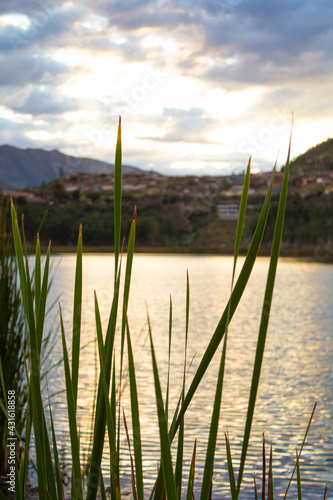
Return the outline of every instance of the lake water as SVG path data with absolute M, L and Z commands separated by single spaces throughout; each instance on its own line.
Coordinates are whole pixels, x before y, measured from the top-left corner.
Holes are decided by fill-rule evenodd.
M 253 498 L 253 473 L 261 481 L 262 432 L 267 444 L 273 444 L 274 485 L 276 499 L 284 493 L 295 462 L 295 450 L 300 448 L 313 406 L 317 400 L 317 407 L 301 459 L 303 499 L 323 498 L 325 485 L 330 486 L 326 499 L 333 499 L 333 313 L 332 305 L 333 266 L 280 259 L 278 270 L 262 372 L 241 498 Z M 171 384 L 171 409 L 175 406 L 181 388 L 184 353 L 186 274 L 188 269 L 190 282 L 190 310 L 188 360 L 192 361 L 187 378 L 190 382 L 226 304 L 230 291 L 232 258 L 217 256 L 191 256 L 135 255 L 128 313 L 134 351 L 139 397 L 145 483 L 146 493 L 151 491 L 159 458 L 159 439 L 147 327 L 146 302 L 149 311 L 162 386 L 165 394 L 167 368 L 169 307 L 170 293 L 173 301 L 173 330 Z M 240 453 L 265 284 L 269 260 L 261 258 L 255 266 L 247 288 L 230 326 L 220 425 L 213 481 L 213 498 L 230 498 L 224 436 L 228 432 L 236 470 Z M 111 255 L 85 255 L 83 259 L 83 308 L 82 345 L 78 402 L 82 447 L 86 447 L 89 441 L 97 365 L 95 337 L 93 292 L 97 292 L 104 330 L 107 324 L 112 297 L 114 261 Z M 220 356 L 220 348 L 208 370 L 188 410 L 186 419 L 184 477 L 187 477 L 194 443 L 197 438 L 196 492 L 202 476 Z M 50 301 L 59 295 L 69 347 L 71 335 L 75 255 L 53 256 L 53 279 Z M 58 439 L 63 449 L 63 461 L 69 459 L 67 417 L 62 390 L 64 386 L 62 363 L 49 373 L 49 382 Z M 123 435 L 124 460 L 122 464 L 123 484 L 128 486 L 130 471 L 126 442 Z M 130 425 L 129 392 L 126 387 L 122 401 Z M 60 334 L 51 360 L 56 361 L 62 357 Z M 58 323 L 54 308 L 48 318 L 47 329 Z M 107 448 L 102 464 L 107 476 L 108 453 Z M 297 498 L 296 489 L 292 486 L 289 498 Z

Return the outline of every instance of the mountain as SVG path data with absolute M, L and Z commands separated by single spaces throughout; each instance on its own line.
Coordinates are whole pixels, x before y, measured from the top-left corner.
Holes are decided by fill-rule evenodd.
M 329 171 L 333 171 L 333 139 L 331 138 L 313 147 L 293 160 L 290 165 L 292 173 L 302 175 L 315 175 Z
M 0 192 L 5 189 L 18 190 L 28 186 L 32 187 L 41 185 L 44 182 L 48 182 L 58 178 L 60 174 L 74 174 L 79 172 L 86 173 L 114 173 L 114 165 L 109 163 L 87 158 L 72 157 L 64 154 L 56 150 L 48 151 L 40 149 L 21 149 L 7 145 L 4 145 L 0 147 Z M 123 165 L 123 173 L 141 173 L 142 171 L 135 167 Z

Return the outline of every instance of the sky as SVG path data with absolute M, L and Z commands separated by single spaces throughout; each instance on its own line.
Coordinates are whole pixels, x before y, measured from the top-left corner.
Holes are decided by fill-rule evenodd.
M 251 154 L 253 171 L 271 171 L 277 157 L 279 166 L 286 162 L 292 115 L 294 120 L 291 156 L 295 157 L 315 145 L 333 136 L 333 0 L 175 0 L 167 1 L 133 0 L 128 1 L 84 0 L 77 2 L 62 0 L 0 0 L 0 143 L 25 148 L 58 149 L 67 155 L 89 157 L 113 163 L 118 117 L 122 119 L 123 163 L 171 175 L 222 175 L 244 171 Z M 71 161 L 64 167 L 69 173 Z

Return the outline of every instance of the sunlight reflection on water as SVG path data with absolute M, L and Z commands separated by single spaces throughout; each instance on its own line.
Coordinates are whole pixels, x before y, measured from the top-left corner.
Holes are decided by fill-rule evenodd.
M 248 490 L 253 495 L 253 472 L 260 478 L 263 431 L 268 444 L 273 443 L 274 484 L 277 494 L 284 492 L 294 464 L 295 449 L 300 447 L 314 402 L 319 402 L 302 456 L 301 467 L 305 499 L 322 498 L 325 484 L 331 485 L 327 497 L 332 499 L 333 473 L 333 379 L 332 364 L 333 358 L 331 293 L 333 286 L 333 266 L 282 260 L 279 264 L 263 367 L 247 461 L 247 472 L 244 478 L 244 496 Z M 190 322 L 187 360 L 192 363 L 188 376 L 190 382 L 230 294 L 232 259 L 228 257 L 200 256 L 135 255 L 128 313 L 136 366 L 142 429 L 143 455 L 147 493 L 151 488 L 159 459 L 158 431 L 151 366 L 151 357 L 147 336 L 146 301 L 148 305 L 161 380 L 165 391 L 167 371 L 169 301 L 171 293 L 173 304 L 173 320 L 171 408 L 175 407 L 181 387 L 184 353 L 186 269 L 190 278 Z M 224 433 L 228 432 L 235 465 L 240 456 L 242 435 L 244 429 L 251 377 L 268 265 L 268 259 L 259 259 L 230 327 L 219 436 L 214 477 L 213 497 L 218 498 L 225 492 L 229 497 Z M 83 318 L 81 344 L 85 346 L 81 352 L 78 401 L 82 448 L 87 447 L 90 439 L 91 417 L 97 375 L 93 293 L 96 288 L 104 329 L 106 330 L 113 289 L 113 258 L 105 255 L 85 255 L 83 259 Z M 219 349 L 190 406 L 186 419 L 184 473 L 187 478 L 195 438 L 197 442 L 196 476 L 199 484 L 204 465 L 203 458 L 207 442 L 220 356 Z M 59 295 L 69 347 L 71 336 L 73 291 L 75 256 L 53 256 L 54 276 L 51 292 L 53 299 Z M 69 459 L 67 418 L 63 393 L 52 398 L 57 435 L 64 446 L 64 459 Z M 50 393 L 64 389 L 63 365 L 52 370 L 49 379 Z M 124 461 L 122 465 L 126 483 L 130 473 L 127 447 L 123 436 Z M 122 403 L 130 424 L 129 391 L 125 388 Z M 62 357 L 60 336 L 53 356 L 56 361 Z M 103 469 L 107 475 L 109 457 L 106 451 L 103 461 Z M 48 320 L 48 326 L 53 322 L 54 309 Z

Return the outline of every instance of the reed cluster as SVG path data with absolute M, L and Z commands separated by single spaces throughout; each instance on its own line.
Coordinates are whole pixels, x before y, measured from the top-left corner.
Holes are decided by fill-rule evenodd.
M 219 422 L 228 338 L 228 326 L 242 297 L 257 257 L 265 229 L 270 205 L 275 167 L 249 249 L 237 279 L 236 269 L 245 216 L 250 178 L 250 160 L 245 175 L 235 242 L 230 297 L 187 391 L 185 382 L 188 365 L 185 349 L 182 389 L 176 407 L 171 410 L 169 401 L 172 327 L 172 301 L 170 305 L 168 372 L 165 396 L 162 390 L 148 313 L 148 327 L 161 453 L 159 470 L 152 492 L 145 491 L 140 423 L 139 389 L 136 379 L 135 361 L 127 312 L 135 245 L 136 215 L 135 209 L 128 239 L 123 294 L 120 293 L 122 261 L 121 223 L 122 201 L 122 171 L 121 124 L 119 120 L 115 159 L 114 194 L 114 284 L 107 329 L 103 332 L 97 294 L 94 298 L 95 319 L 100 369 L 95 408 L 92 447 L 89 461 L 87 489 L 83 487 L 83 468 L 87 465 L 82 463 L 77 415 L 77 403 L 79 372 L 82 301 L 82 229 L 79 234 L 77 247 L 72 330 L 71 361 L 69 358 L 61 310 L 59 310 L 71 451 L 71 498 L 94 500 L 98 494 L 105 500 L 107 496 L 101 465 L 105 440 L 107 437 L 110 451 L 109 478 L 111 499 L 121 499 L 120 430 L 124 424 L 130 452 L 133 498 L 140 500 L 149 497 L 156 500 L 166 498 L 173 500 L 183 498 L 192 499 L 195 476 L 196 443 L 193 443 L 193 456 L 188 478 L 184 480 L 183 468 L 184 432 L 186 425 L 186 413 L 200 383 L 213 357 L 221 350 L 212 416 L 209 425 L 209 436 L 201 485 L 201 500 L 212 498 L 212 481 L 214 470 L 214 458 Z M 28 409 L 26 421 L 24 451 L 20 466 L 15 466 L 15 498 L 25 499 L 30 445 L 33 428 L 36 454 L 35 468 L 37 473 L 39 498 L 64 499 L 64 494 L 58 445 L 55 433 L 51 404 L 43 405 L 41 386 L 41 356 L 49 277 L 50 245 L 42 267 L 40 243 L 37 237 L 34 268 L 34 288 L 31 282 L 28 258 L 21 235 L 13 203 L 11 208 L 14 240 L 26 326 L 29 336 L 25 364 L 26 368 Z M 266 286 L 264 297 L 240 460 L 236 473 L 227 434 L 225 440 L 229 475 L 230 497 L 235 500 L 240 496 L 264 352 L 286 207 L 290 151 L 290 144 L 276 219 Z M 131 423 L 121 416 L 121 391 L 116 386 L 116 379 L 121 381 L 125 366 L 128 370 L 131 410 Z M 115 362 L 116 325 L 120 326 L 120 366 Z M 190 291 L 187 279 L 185 347 L 188 337 Z M 270 462 L 266 491 L 269 498 L 273 499 L 272 460 Z M 301 498 L 298 455 L 296 462 L 299 498 Z M 176 456 L 172 458 L 171 445 L 177 439 Z M 262 498 L 265 498 L 266 479 L 263 473 Z M 1 404 L 3 412 L 9 417 L 6 402 Z M 1 383 L 5 394 L 3 371 L 0 365 Z M 253 498 L 258 498 L 257 486 L 254 482 Z M 133 444 L 130 440 L 128 428 L 132 425 Z M 49 431 L 46 423 L 49 418 L 51 426 Z

